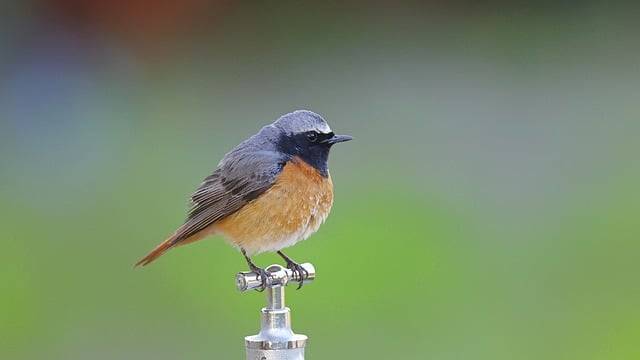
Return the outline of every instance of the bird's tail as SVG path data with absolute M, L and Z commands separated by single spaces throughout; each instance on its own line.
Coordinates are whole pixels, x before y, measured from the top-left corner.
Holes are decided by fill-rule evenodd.
M 135 265 L 135 267 L 141 266 L 145 266 L 152 262 L 162 255 L 176 244 L 175 240 L 177 236 L 177 232 L 172 235 L 160 244 L 144 257 L 138 261 Z

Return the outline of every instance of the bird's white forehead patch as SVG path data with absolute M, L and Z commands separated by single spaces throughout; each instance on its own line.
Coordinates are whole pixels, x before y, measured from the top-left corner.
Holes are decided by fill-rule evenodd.
M 320 133 L 326 134 L 332 132 L 332 131 L 328 124 L 323 120 L 319 120 L 313 119 L 311 120 L 303 121 L 299 121 L 299 123 L 291 129 L 291 133 L 297 133 L 313 131 Z
M 325 121 L 324 123 L 318 124 L 318 125 L 314 130 L 318 131 L 318 132 L 327 134 L 328 133 L 332 132 L 331 128 L 329 126 Z
M 307 131 L 316 131 L 320 133 L 328 133 L 332 132 L 332 131 L 327 122 L 319 115 L 311 112 L 306 112 L 308 113 L 303 113 L 308 116 L 302 121 L 307 122 L 307 127 L 308 127 Z
M 291 113 L 281 116 L 274 124 L 279 127 L 287 133 L 292 134 L 311 131 L 316 131 L 322 133 L 330 133 L 332 130 L 324 119 L 319 115 L 307 110 L 298 110 Z

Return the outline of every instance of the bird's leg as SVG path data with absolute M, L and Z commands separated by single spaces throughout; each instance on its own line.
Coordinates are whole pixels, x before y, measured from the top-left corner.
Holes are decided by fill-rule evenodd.
M 280 251 L 277 251 L 277 254 L 281 256 L 285 260 L 287 264 L 287 268 L 293 271 L 294 275 L 297 275 L 298 280 L 299 284 L 297 289 L 300 289 L 303 285 L 304 280 L 309 276 L 308 271 L 302 267 L 302 266 Z
M 263 292 L 267 285 L 267 280 L 269 276 L 269 275 L 266 270 L 259 267 L 254 264 L 247 254 L 245 250 L 241 248 L 241 252 L 245 259 L 250 269 L 257 274 L 257 278 L 260 278 L 262 285 L 262 290 L 258 290 Z

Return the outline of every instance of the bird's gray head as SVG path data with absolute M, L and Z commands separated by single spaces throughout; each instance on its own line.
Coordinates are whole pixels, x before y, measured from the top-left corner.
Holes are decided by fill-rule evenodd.
M 337 143 L 351 140 L 352 136 L 342 135 L 335 135 L 326 121 L 319 115 L 311 111 L 305 110 L 298 110 L 282 116 L 271 125 L 279 130 L 277 149 L 287 155 L 299 157 L 307 163 L 315 168 L 324 176 L 328 176 L 328 166 L 327 161 L 330 148 Z

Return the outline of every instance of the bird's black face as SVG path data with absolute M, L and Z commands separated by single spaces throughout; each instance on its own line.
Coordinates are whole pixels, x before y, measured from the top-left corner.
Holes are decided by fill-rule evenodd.
M 320 174 L 326 177 L 328 176 L 328 157 L 330 149 L 334 144 L 351 140 L 353 137 L 346 135 L 336 135 L 332 132 L 324 133 L 315 130 L 289 135 L 282 135 L 278 145 L 279 150 L 291 156 L 297 156 L 318 170 Z

